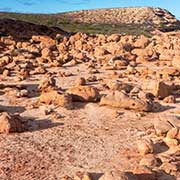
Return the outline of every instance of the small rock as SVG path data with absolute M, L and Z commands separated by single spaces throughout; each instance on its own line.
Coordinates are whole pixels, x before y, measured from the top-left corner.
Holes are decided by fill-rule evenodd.
M 175 127 L 175 128 L 170 129 L 167 134 L 166 137 L 172 139 L 177 139 L 180 132 L 179 133 L 179 128 Z
M 86 82 L 85 78 L 81 77 L 80 77 L 76 79 L 75 82 L 75 86 L 81 86 L 79 85 L 83 86 L 87 83 Z
M 165 140 L 164 141 L 169 148 L 173 148 L 177 146 L 179 145 L 177 144 L 179 144 L 177 139 L 172 139 L 167 137 L 163 139 Z
M 140 141 L 138 144 L 138 151 L 141 155 L 150 154 L 154 152 L 153 144 L 152 140 L 147 139 Z
M 167 174 L 175 175 L 175 174 L 178 170 L 177 166 L 174 164 L 167 162 L 163 163 L 160 167 L 160 169 L 164 170 Z
M 170 86 L 166 84 L 162 81 L 158 82 L 157 81 L 154 85 L 153 90 L 152 94 L 153 93 L 155 97 L 158 97 L 159 99 L 163 99 L 168 96 L 170 95 L 171 91 L 171 90 Z
M 115 171 L 110 171 L 112 172 L 107 172 L 98 180 L 137 180 L 136 176 L 131 173 L 127 172 Z
M 40 81 L 38 88 L 41 92 L 46 92 L 50 90 L 58 88 L 56 86 L 56 81 L 54 77 L 49 76 L 44 78 Z
M 18 92 L 16 96 L 20 98 L 21 97 L 27 97 L 29 93 L 28 90 L 24 89 L 22 90 L 21 90 Z
M 6 68 L 3 72 L 3 76 L 6 77 L 10 75 L 10 71 L 7 69 Z
M 92 180 L 89 174 L 88 173 L 78 172 L 77 172 L 73 179 L 74 180 Z
M 5 133 L 7 134 L 13 132 L 23 132 L 24 130 L 24 125 L 22 121 L 22 118 L 18 115 L 11 115 L 6 112 L 4 112 L 0 114 L 0 133 Z
M 139 164 L 142 166 L 146 166 L 152 168 L 157 166 L 158 164 L 158 162 L 156 158 L 153 154 L 146 154 L 148 155 L 144 155 L 146 156 L 142 158 Z
M 168 103 L 176 103 L 176 99 L 175 96 L 171 95 L 166 97 L 163 99 L 163 102 Z
M 172 128 L 173 128 L 172 124 L 169 123 L 169 122 L 158 119 L 159 120 L 155 120 L 154 125 L 155 131 L 158 136 L 160 136 L 164 135 Z

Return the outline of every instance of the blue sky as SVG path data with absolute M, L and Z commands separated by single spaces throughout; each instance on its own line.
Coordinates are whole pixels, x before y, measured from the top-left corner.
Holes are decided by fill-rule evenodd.
M 180 0 L 1 0 L 0 5 L 0 11 L 20 12 L 33 13 L 53 13 L 69 11 L 84 9 L 102 8 L 119 7 L 140 6 L 152 6 L 164 8 L 169 10 L 170 11 L 180 19 Z

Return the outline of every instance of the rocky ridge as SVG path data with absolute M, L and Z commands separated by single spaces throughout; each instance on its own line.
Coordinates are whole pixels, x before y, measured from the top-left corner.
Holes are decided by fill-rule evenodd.
M 157 27 L 162 30 L 167 31 L 165 30 L 169 31 L 180 28 L 180 24 L 178 20 L 171 13 L 164 9 L 159 8 L 145 7 L 133 7 L 129 8 L 120 8 L 104 9 L 90 10 L 86 10 L 70 12 L 62 14 L 63 15 L 74 21 L 79 23 L 98 24 L 144 24 Z

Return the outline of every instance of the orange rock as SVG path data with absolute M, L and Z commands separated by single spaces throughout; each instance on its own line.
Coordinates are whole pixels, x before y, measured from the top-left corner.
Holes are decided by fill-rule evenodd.
M 34 35 L 33 37 L 32 35 L 32 40 L 36 42 L 40 42 L 41 43 L 41 47 L 44 48 L 51 48 L 55 46 L 56 42 L 56 41 L 52 39 L 52 38 L 48 36 Z
M 95 50 L 94 54 L 96 55 L 94 56 L 103 56 L 109 54 L 109 52 L 105 49 L 101 47 L 96 47 Z
M 98 100 L 99 96 L 99 92 L 95 87 L 85 86 L 76 86 L 78 87 L 73 87 L 69 89 L 68 89 L 67 93 L 71 94 L 73 99 L 73 101 L 89 102 L 94 102 Z
M 4 133 L 17 132 L 23 132 L 24 130 L 24 125 L 20 116 L 18 115 L 11 115 L 6 112 L 4 112 L 0 114 L 0 133 Z
M 171 91 L 171 90 L 170 86 L 169 86 L 162 81 L 157 81 L 159 82 L 155 82 L 153 88 L 152 92 L 154 96 L 160 98 L 158 99 L 162 99 L 170 95 Z
M 54 77 L 49 76 L 44 78 L 40 81 L 38 88 L 41 92 L 47 92 L 53 90 L 51 89 L 56 89 L 57 88 L 56 85 L 56 81 Z
M 147 101 L 141 100 L 137 98 L 132 98 L 130 97 L 126 94 L 122 92 L 116 91 L 112 92 L 111 92 L 105 96 L 102 97 L 100 101 L 100 105 L 107 105 L 118 108 L 131 109 L 141 111 L 150 111 L 152 110 L 152 106 Z
M 149 154 L 150 152 L 150 154 L 153 153 L 154 149 L 153 148 L 153 142 L 151 140 L 147 139 L 144 140 L 139 142 L 138 143 L 138 150 L 141 155 Z
M 176 103 L 176 99 L 175 96 L 171 95 L 166 97 L 162 100 L 166 103 Z
M 139 36 L 139 38 L 135 41 L 134 45 L 136 48 L 140 48 L 144 49 L 150 42 L 149 38 L 145 37 L 146 36 L 143 35 Z
M 41 52 L 42 56 L 40 57 L 45 58 L 51 58 L 52 57 L 52 53 L 50 49 L 48 48 L 44 48 L 44 50 L 43 48 Z
M 70 109 L 72 108 L 72 98 L 71 96 L 67 94 L 63 94 L 55 90 L 50 90 L 52 91 L 44 92 L 40 95 L 39 100 L 40 103 L 44 103 L 50 105 L 48 104 L 53 104 L 55 105 L 64 107 Z
M 99 180 L 137 180 L 136 176 L 133 174 L 129 172 L 114 171 L 109 171 L 111 172 L 107 172 L 103 174 L 105 175 L 101 176 Z
M 81 77 L 80 77 L 76 79 L 75 82 L 75 86 L 83 86 L 87 83 L 86 82 L 85 78 Z
M 175 67 L 180 69 L 180 55 L 178 56 L 174 56 L 173 60 L 172 61 L 172 65 Z

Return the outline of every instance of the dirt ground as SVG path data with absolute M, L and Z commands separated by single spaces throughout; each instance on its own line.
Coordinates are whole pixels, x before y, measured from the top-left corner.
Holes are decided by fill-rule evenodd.
M 17 179 L 21 180 L 34 179 L 44 179 L 42 180 L 59 179 L 64 175 L 72 175 L 79 171 L 85 171 L 94 174 L 97 178 L 106 171 L 113 170 L 131 171 L 139 164 L 140 157 L 137 151 L 137 141 L 142 139 L 142 137 L 154 137 L 153 121 L 159 118 L 168 118 L 168 116 L 179 116 L 180 104 L 178 98 L 176 104 L 164 105 L 165 109 L 160 112 L 142 112 L 113 108 L 104 106 L 100 107 L 97 103 L 74 103 L 74 107 L 71 111 L 61 107 L 55 107 L 52 105 L 47 105 L 48 108 L 52 108 L 58 114 L 58 118 L 54 118 L 53 114 L 45 115 L 42 109 L 43 105 L 37 108 L 30 108 L 30 103 L 36 101 L 38 97 L 36 91 L 41 75 L 35 75 L 19 84 L 25 84 L 32 96 L 30 99 L 24 98 L 12 99 L 12 97 L 2 93 L 0 97 L 1 105 L 0 110 L 15 113 L 19 113 L 28 123 L 29 131 L 18 134 L 14 133 L 8 135 L 0 134 L 0 152 L 1 156 L 0 167 L 1 171 L 0 175 L 1 179 Z M 59 77 L 56 75 L 57 85 L 65 89 L 72 85 L 77 77 L 88 77 L 86 63 L 71 67 L 50 68 L 49 71 L 54 72 L 64 71 L 71 72 L 74 76 L 66 77 Z M 100 73 L 95 75 L 99 78 L 103 77 L 110 79 L 111 70 L 103 70 L 99 69 Z M 5 78 L 1 77 L 3 83 L 14 84 L 14 77 Z M 100 87 L 100 83 L 95 83 L 94 86 Z M 139 81 L 135 78 L 134 82 Z

